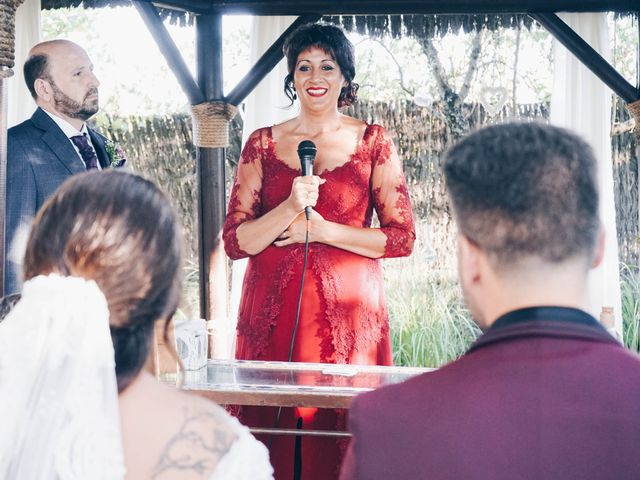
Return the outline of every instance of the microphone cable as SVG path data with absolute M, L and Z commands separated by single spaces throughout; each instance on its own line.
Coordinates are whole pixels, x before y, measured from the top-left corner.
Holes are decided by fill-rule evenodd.
M 299 317 L 301 309 L 301 305 L 307 264 L 308 259 L 309 239 L 310 221 L 308 218 L 306 222 L 305 243 L 304 248 L 303 264 L 301 277 L 300 288 L 298 298 L 296 315 L 293 329 L 291 338 L 288 358 L 288 362 L 291 362 L 292 358 L 295 339 L 296 334 L 299 322 Z
M 288 357 L 288 364 L 292 359 L 296 334 L 298 329 L 302 298 L 308 259 L 310 220 L 312 209 L 311 206 L 305 206 L 306 226 L 303 262 L 296 314 L 290 342 Z M 298 144 L 297 150 L 298 156 L 301 162 L 301 170 L 302 176 L 309 176 L 313 175 L 313 164 L 316 156 L 317 148 L 315 144 L 310 140 L 304 140 Z M 273 429 L 276 429 L 279 423 L 282 407 L 279 405 Z M 297 421 L 297 428 L 301 429 L 302 425 L 300 417 Z M 270 450 L 273 439 L 272 434 L 268 447 Z M 296 435 L 296 450 L 298 445 L 298 441 L 301 437 Z M 294 379 L 291 373 L 292 384 Z
M 306 226 L 304 250 L 302 271 L 298 298 L 296 315 L 292 332 L 288 357 L 288 362 L 291 363 L 293 352 L 297 330 L 299 323 L 299 318 L 301 309 L 301 305 L 305 280 L 305 276 L 307 267 L 309 243 L 310 219 L 306 219 Z M 282 410 L 282 406 L 279 406 L 273 428 L 276 429 L 278 426 Z M 273 433 L 270 438 L 268 448 L 270 451 L 275 433 Z M 301 428 L 300 421 L 297 428 Z

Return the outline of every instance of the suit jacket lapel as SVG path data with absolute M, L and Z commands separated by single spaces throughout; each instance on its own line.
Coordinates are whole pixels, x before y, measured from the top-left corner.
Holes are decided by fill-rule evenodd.
M 87 126 L 87 129 L 92 143 L 96 152 L 101 168 L 104 169 L 109 168 L 111 163 L 105 147 L 106 138 Z
M 86 170 L 85 166 L 68 138 L 52 119 L 39 107 L 33 115 L 31 119 L 35 126 L 43 130 L 42 140 L 46 143 L 57 158 L 67 169 L 72 174 L 80 173 Z

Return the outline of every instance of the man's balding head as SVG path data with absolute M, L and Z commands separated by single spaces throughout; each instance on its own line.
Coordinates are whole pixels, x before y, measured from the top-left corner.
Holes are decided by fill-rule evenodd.
M 99 82 L 93 73 L 93 65 L 86 52 L 83 48 L 73 42 L 66 40 L 58 39 L 39 43 L 32 48 L 24 67 L 24 74 L 27 87 L 38 105 L 51 113 L 66 119 L 73 123 L 77 120 L 80 124 L 98 111 L 98 90 Z
M 35 81 L 38 79 L 46 79 L 51 77 L 50 69 L 56 62 L 70 53 L 83 54 L 86 56 L 86 52 L 78 45 L 68 40 L 58 39 L 54 40 L 46 41 L 37 44 L 30 50 L 28 58 L 24 65 L 24 75 L 26 84 L 34 100 L 37 100 L 37 94 L 35 88 Z
M 53 39 L 55 40 L 43 41 L 33 46 L 29 53 L 30 56 L 41 54 L 45 55 L 54 54 L 64 54 L 70 50 L 74 50 L 86 53 L 82 47 L 72 41 L 63 39 Z

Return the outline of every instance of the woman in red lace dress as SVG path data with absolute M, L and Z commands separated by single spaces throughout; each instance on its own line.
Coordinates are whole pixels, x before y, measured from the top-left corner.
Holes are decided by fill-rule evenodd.
M 401 164 L 392 140 L 382 126 L 368 124 L 340 113 L 339 107 L 350 105 L 356 98 L 355 70 L 353 47 L 341 30 L 335 26 L 315 24 L 301 27 L 290 36 L 284 47 L 289 73 L 285 80 L 285 92 L 292 102 L 297 98 L 300 103 L 300 115 L 286 122 L 252 132 L 242 152 L 224 226 L 225 251 L 233 259 L 249 257 L 240 303 L 236 355 L 238 359 L 288 361 L 294 326 L 303 264 L 306 221 L 304 207 L 313 206 L 310 224 L 308 260 L 299 321 L 291 354 L 292 361 L 392 365 L 387 308 L 379 258 L 405 256 L 411 253 L 415 237 L 412 211 Z M 343 446 L 333 438 L 301 437 L 301 473 L 304 480 L 337 478 Z M 295 428 L 300 417 L 303 429 L 336 429 L 344 425 L 344 415 L 341 411 L 298 408 L 282 409 L 277 427 Z M 270 448 L 277 480 L 293 478 L 295 437 L 275 436 L 263 439 Z M 239 416 L 249 426 L 275 427 L 276 408 L 245 407 Z M 318 146 L 313 176 L 302 177 L 296 146 L 303 140 L 311 140 Z M 370 227 L 374 210 L 379 220 L 380 228 Z

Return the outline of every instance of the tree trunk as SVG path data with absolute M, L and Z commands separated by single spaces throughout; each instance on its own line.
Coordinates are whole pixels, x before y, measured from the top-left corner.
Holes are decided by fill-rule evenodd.
M 473 38 L 470 53 L 470 58 L 461 89 L 457 93 L 452 86 L 439 59 L 437 50 L 431 38 L 418 38 L 417 41 L 423 50 L 429 61 L 430 67 L 439 89 L 444 103 L 443 113 L 449 126 L 454 139 L 458 138 L 468 132 L 469 128 L 469 124 L 463 113 L 462 107 L 464 99 L 468 96 L 473 79 L 478 68 L 478 61 L 481 51 L 481 46 L 482 32 L 478 31 Z

